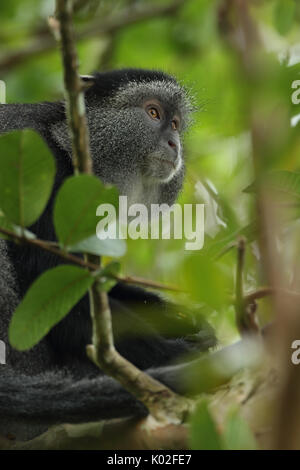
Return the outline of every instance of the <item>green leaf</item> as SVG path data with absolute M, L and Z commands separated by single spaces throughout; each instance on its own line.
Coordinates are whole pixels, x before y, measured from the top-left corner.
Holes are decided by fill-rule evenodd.
M 270 174 L 270 180 L 268 184 L 277 191 L 284 193 L 288 196 L 300 199 L 300 173 L 298 172 L 285 171 L 281 171 L 275 171 Z
M 0 206 L 6 217 L 14 223 L 22 227 L 30 226 L 37 220 L 42 213 L 50 196 L 53 184 L 55 173 L 55 163 L 53 157 L 40 137 L 32 131 L 27 130 L 22 132 L 16 132 L 6 135 L 0 137 Z
M 2 228 L 9 231 L 14 232 L 14 226 L 4 215 L 0 215 L 0 228 Z M 0 238 L 7 240 L 8 240 L 11 238 L 0 232 Z
M 90 175 L 80 175 L 68 178 L 62 186 L 58 193 L 55 203 L 54 212 L 54 222 L 56 233 L 61 244 L 69 249 L 78 243 L 89 238 L 96 234 L 96 227 L 99 220 L 96 216 L 96 209 L 101 204 L 109 204 L 113 205 L 116 211 L 118 210 L 118 194 L 116 188 L 112 187 L 105 187 L 96 176 Z M 93 251 L 95 245 L 92 244 L 91 250 Z
M 11 345 L 19 350 L 24 350 L 29 349 L 37 343 L 48 333 L 50 329 L 62 319 L 83 296 L 95 280 L 88 271 L 78 267 L 69 265 L 63 265 L 47 271 L 38 278 L 27 292 L 24 298 L 17 308 L 13 316 L 9 329 L 9 337 Z
M 197 407 L 195 412 L 192 417 L 191 421 L 190 432 L 190 444 L 192 450 L 222 450 L 222 442 L 215 423 L 213 418 L 209 410 L 207 400 L 202 400 Z
M 257 444 L 252 432 L 249 427 L 246 421 L 239 415 L 238 410 L 235 410 L 230 412 L 230 413 L 226 420 L 225 427 L 222 437 L 223 438 L 224 448 L 227 450 L 257 450 Z
M 278 192 L 281 192 L 288 196 L 296 198 L 300 198 L 300 172 L 295 172 L 283 170 L 278 170 L 270 173 L 265 177 L 264 185 Z M 243 192 L 248 193 L 255 193 L 257 186 L 257 182 L 255 181 L 243 190 Z
M 261 343 L 256 339 L 250 337 L 242 341 L 236 343 L 232 345 L 202 356 L 191 364 L 189 371 L 185 376 L 185 384 L 190 394 L 197 395 L 206 392 L 210 392 L 218 387 L 227 383 L 238 373 L 247 368 L 247 369 L 259 367 L 263 358 L 263 352 Z
M 211 258 L 218 257 L 226 253 L 235 247 L 235 243 L 240 236 L 243 236 L 246 240 L 248 244 L 256 240 L 258 235 L 258 226 L 257 221 L 252 221 L 247 225 L 235 231 L 229 232 L 227 236 L 218 239 L 210 244 L 206 250 L 207 256 Z
M 95 235 L 79 242 L 73 246 L 68 247 L 68 251 L 73 252 L 88 253 L 101 256 L 101 255 L 113 257 L 119 257 L 123 256 L 126 252 L 126 244 L 125 240 L 115 239 L 111 239 L 101 240 Z
M 295 19 L 296 9 L 296 4 L 295 0 L 277 0 L 274 10 L 274 23 L 277 30 L 282 36 L 288 33 L 292 27 Z
M 187 256 L 183 264 L 183 289 L 190 293 L 195 301 L 204 303 L 217 310 L 223 307 L 228 301 L 228 292 L 230 292 L 232 288 L 232 276 L 220 262 L 212 260 L 206 253 L 198 252 L 192 255 Z

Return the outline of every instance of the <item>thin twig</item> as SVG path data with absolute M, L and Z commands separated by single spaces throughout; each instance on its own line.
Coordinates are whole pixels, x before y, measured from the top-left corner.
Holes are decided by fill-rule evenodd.
M 25 236 L 19 235 L 4 228 L 0 227 L 0 233 L 4 234 L 17 243 L 24 243 L 35 247 L 51 253 L 73 264 L 95 271 L 99 271 L 99 265 L 86 260 L 80 257 L 67 252 L 58 248 L 56 244 L 36 238 L 28 238 Z M 181 290 L 174 286 L 166 285 L 155 281 L 133 276 L 122 276 L 111 273 L 107 273 L 106 276 L 119 282 L 123 282 L 129 284 L 139 285 L 150 288 L 177 292 Z
M 73 33 L 72 14 L 73 2 L 69 0 L 57 0 L 57 6 L 56 17 L 59 23 L 59 29 L 63 61 L 64 65 L 64 81 L 66 93 L 66 100 L 69 128 L 72 134 L 72 152 L 73 164 L 75 173 L 81 173 L 92 174 L 92 160 L 90 154 L 88 129 L 85 112 L 84 100 L 81 81 L 78 74 L 78 62 L 76 50 L 73 41 L 74 31 Z
M 237 253 L 238 253 L 237 257 L 236 278 L 236 297 L 235 301 L 236 319 L 236 323 L 239 330 L 241 333 L 244 329 L 244 324 L 245 308 L 243 294 L 243 275 L 245 255 L 245 241 L 243 238 L 239 238 L 237 245 Z
M 256 301 L 270 296 L 275 295 L 275 288 L 269 287 L 262 287 L 248 293 L 244 293 L 244 297 L 243 298 L 245 306 L 246 306 Z M 287 289 L 281 289 L 279 288 L 277 293 L 280 295 L 294 297 L 295 299 L 300 298 L 300 292 L 295 291 Z M 236 302 L 236 297 L 232 296 L 229 300 L 231 303 L 235 304 Z
M 243 276 L 245 260 L 245 252 L 246 242 L 244 238 L 240 238 L 237 245 L 238 253 L 237 261 L 236 278 L 236 296 L 235 300 L 236 322 L 238 329 L 242 335 L 249 335 L 249 333 L 259 333 L 259 328 L 256 316 L 256 310 L 257 306 L 254 299 L 246 299 L 244 294 L 243 281 Z
M 236 279 L 236 302 L 242 304 L 243 302 L 243 274 L 245 259 L 245 242 L 244 238 L 240 238 L 238 241 L 237 248 L 238 256 L 237 260 Z
M 105 18 L 100 22 L 96 22 L 75 35 L 76 41 L 96 37 L 108 35 L 134 24 L 149 20 L 153 18 L 172 15 L 176 13 L 179 9 L 188 0 L 176 0 L 167 5 L 159 6 L 146 6 L 142 8 L 127 8 L 115 15 Z M 41 34 L 36 37 L 28 46 L 3 56 L 0 60 L 0 72 L 3 73 L 15 67 L 20 65 L 29 60 L 52 50 L 56 47 L 56 42 L 50 32 L 46 35 L 44 29 Z

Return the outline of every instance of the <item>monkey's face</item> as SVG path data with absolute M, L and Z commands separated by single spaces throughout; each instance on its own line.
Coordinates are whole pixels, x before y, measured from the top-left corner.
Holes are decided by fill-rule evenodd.
M 180 169 L 183 163 L 182 149 L 179 131 L 181 125 L 179 113 L 167 108 L 158 99 L 152 98 L 142 103 L 141 121 L 145 127 L 145 133 L 148 131 L 150 137 L 149 142 L 153 141 L 153 145 L 149 145 L 149 152 L 145 155 L 141 169 L 143 178 L 150 182 L 167 182 L 171 180 Z
M 158 83 L 143 84 L 128 87 L 120 91 L 100 107 L 95 103 L 87 105 L 91 147 L 94 163 L 95 173 L 106 182 L 117 185 L 122 194 L 128 194 L 138 186 L 157 187 L 170 182 L 180 175 L 181 182 L 184 167 L 181 134 L 186 123 L 185 107 L 179 105 L 183 100 L 174 93 L 174 89 L 170 90 Z
M 90 144 L 94 167 L 94 171 L 104 183 L 109 183 L 117 186 L 121 195 L 128 195 L 132 202 L 156 203 L 164 200 L 173 203 L 182 185 L 184 173 L 184 163 L 181 136 L 183 131 L 189 123 L 191 106 L 185 92 L 174 79 L 157 79 L 152 80 L 132 80 L 121 84 L 104 96 L 101 79 L 98 86 L 90 88 L 86 98 L 86 105 L 88 122 L 90 134 Z M 63 142 L 67 133 L 61 124 L 54 129 L 56 141 Z M 109 88 L 114 76 L 110 75 Z
M 94 165 L 94 172 L 106 183 L 114 184 L 118 187 L 120 194 L 128 196 L 131 203 L 155 203 L 160 202 L 162 187 L 177 179 L 177 186 L 181 185 L 184 168 L 182 146 L 180 136 L 181 123 L 179 113 L 166 109 L 162 102 L 156 99 L 148 98 L 137 105 L 117 109 L 112 107 L 101 110 L 101 121 L 99 115 L 99 109 L 90 110 L 88 115 L 90 132 L 90 142 Z M 177 191 L 171 199 L 176 199 Z

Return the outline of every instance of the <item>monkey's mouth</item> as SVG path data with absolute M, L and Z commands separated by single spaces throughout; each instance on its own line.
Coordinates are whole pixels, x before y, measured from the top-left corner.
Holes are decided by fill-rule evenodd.
M 176 162 L 174 162 L 170 160 L 163 158 L 157 157 L 153 157 L 151 158 L 160 162 L 166 163 L 171 166 L 175 171 L 177 166 L 177 164 L 176 166 L 177 159 Z
M 165 183 L 171 180 L 181 167 L 181 160 L 179 156 L 170 160 L 166 154 L 162 152 L 156 152 L 153 154 L 149 155 L 145 166 L 145 170 L 144 174 L 145 178 L 151 181 L 155 181 L 161 183 Z

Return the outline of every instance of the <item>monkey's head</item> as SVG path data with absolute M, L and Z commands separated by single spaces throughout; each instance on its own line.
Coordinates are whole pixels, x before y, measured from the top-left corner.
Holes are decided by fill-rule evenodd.
M 104 182 L 116 185 L 122 195 L 128 195 L 130 203 L 173 203 L 182 185 L 184 173 L 183 147 L 181 137 L 188 124 L 191 107 L 185 91 L 174 78 L 162 72 L 133 69 L 125 69 L 82 77 L 89 87 L 85 93 L 87 114 L 90 134 L 90 143 L 94 166 L 94 171 Z M 60 127 L 55 127 L 56 138 L 64 130 Z M 59 140 L 62 142 L 62 134 Z

